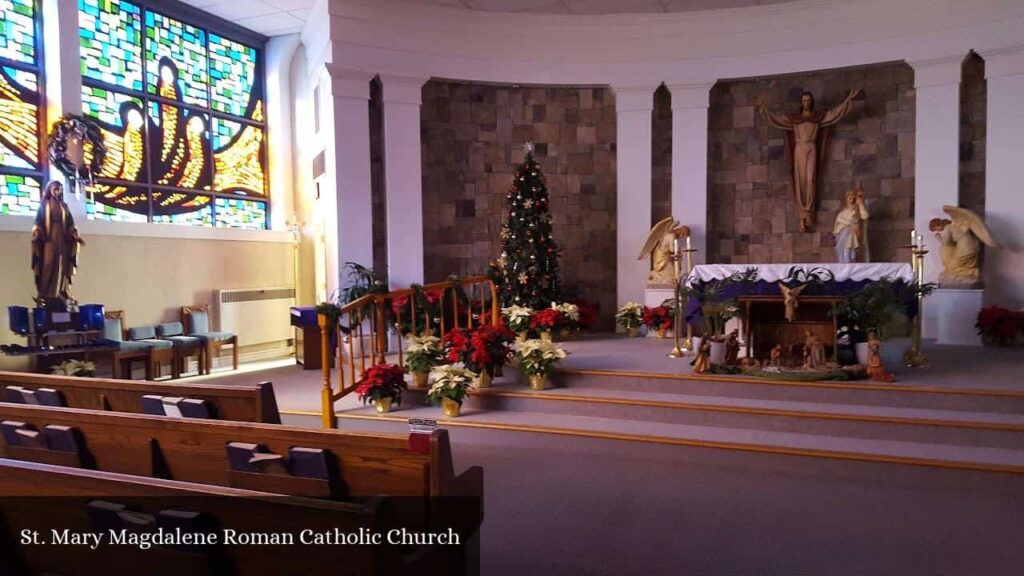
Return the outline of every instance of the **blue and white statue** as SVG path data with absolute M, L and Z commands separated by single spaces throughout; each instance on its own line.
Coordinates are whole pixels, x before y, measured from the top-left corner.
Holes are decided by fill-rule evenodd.
M 867 221 L 870 216 L 866 208 L 863 197 L 863 192 L 859 186 L 846 191 L 844 207 L 837 214 L 833 230 L 836 241 L 837 262 L 842 263 L 852 263 L 857 261 L 857 253 L 859 249 L 864 248 L 864 262 L 870 261 L 870 256 L 868 250 Z

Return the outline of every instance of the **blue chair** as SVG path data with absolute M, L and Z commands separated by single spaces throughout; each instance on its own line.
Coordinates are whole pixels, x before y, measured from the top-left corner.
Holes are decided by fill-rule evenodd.
M 144 364 L 145 370 L 145 377 L 148 381 L 153 379 L 151 356 L 153 346 L 149 343 L 125 341 L 125 335 L 126 331 L 124 327 L 126 322 L 124 312 L 119 310 L 104 311 L 104 318 L 103 331 L 105 339 L 120 343 L 120 349 L 112 352 L 112 372 L 113 378 L 118 379 L 124 377 L 131 379 L 133 362 L 141 360 Z
M 156 328 L 152 326 L 130 328 L 128 332 L 130 341 L 145 343 L 151 345 L 150 368 L 151 379 L 157 379 L 161 377 L 161 367 L 164 362 L 170 363 L 172 378 L 176 379 L 180 376 L 174 343 L 169 340 L 157 339 Z
M 212 331 L 210 322 L 209 305 L 194 305 L 182 307 L 182 322 L 186 328 L 186 334 L 198 337 L 204 341 L 206 350 L 206 369 L 208 374 L 212 367 L 212 360 L 215 356 L 219 358 L 223 346 L 228 345 L 232 346 L 232 361 L 234 370 L 238 370 L 238 339 L 236 333 Z
M 187 371 L 187 361 L 189 357 L 195 356 L 197 361 L 197 370 L 200 375 L 209 373 L 206 351 L 207 347 L 204 340 L 196 336 L 184 334 L 182 322 L 173 322 L 157 325 L 157 335 L 161 339 L 173 342 L 178 372 L 179 376 Z

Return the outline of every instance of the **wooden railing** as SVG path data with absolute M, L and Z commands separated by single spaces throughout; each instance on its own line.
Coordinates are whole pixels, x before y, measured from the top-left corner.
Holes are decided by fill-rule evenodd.
M 369 294 L 342 306 L 336 320 L 323 313 L 318 313 L 318 324 L 321 332 L 322 384 L 322 421 L 325 428 L 337 427 L 333 404 L 355 389 L 366 369 L 376 364 L 388 362 L 388 354 L 395 354 L 394 362 L 404 367 L 403 340 L 406 334 L 421 334 L 428 330 L 440 337 L 455 328 L 473 328 L 486 322 L 497 326 L 500 319 L 500 306 L 495 285 L 487 276 L 474 276 L 392 291 L 385 294 Z M 396 350 L 388 351 L 389 330 L 396 337 Z M 332 365 L 337 370 L 338 386 L 336 392 L 332 382 Z

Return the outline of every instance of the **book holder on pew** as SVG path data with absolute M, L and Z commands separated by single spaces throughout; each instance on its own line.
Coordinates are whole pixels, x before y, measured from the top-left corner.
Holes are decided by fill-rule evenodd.
M 266 451 L 259 444 L 232 442 L 226 446 L 230 468 L 228 474 L 231 487 L 267 492 L 317 498 L 332 498 L 331 477 L 326 450 L 300 447 L 291 448 L 287 459 L 280 455 Z
M 27 461 L 79 468 L 83 467 L 82 456 L 82 446 L 77 429 L 66 426 L 54 425 L 47 425 L 41 433 L 29 424 L 13 421 L 2 421 L 0 427 L 5 444 L 6 453 L 10 458 Z

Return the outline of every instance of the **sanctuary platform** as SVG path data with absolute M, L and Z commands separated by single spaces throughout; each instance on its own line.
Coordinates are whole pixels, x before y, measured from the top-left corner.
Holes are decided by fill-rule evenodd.
M 670 359 L 671 339 L 631 338 L 614 335 L 594 335 L 563 343 L 570 354 L 553 378 L 554 388 L 534 392 L 512 367 L 489 388 L 473 391 L 459 418 L 445 420 L 439 407 L 426 405 L 423 390 L 409 389 L 397 411 L 382 416 L 350 394 L 336 404 L 339 427 L 402 431 L 410 417 L 437 419 L 440 426 L 571 436 L 754 452 L 989 471 L 1024 473 L 1024 383 L 1020 379 L 1020 350 L 926 345 L 929 367 L 898 370 L 896 383 L 884 384 L 868 381 L 824 382 L 779 381 L 740 376 L 693 374 L 690 359 Z M 320 373 L 289 365 L 260 372 L 216 378 L 221 383 L 273 380 L 283 418 L 294 425 L 320 426 Z

